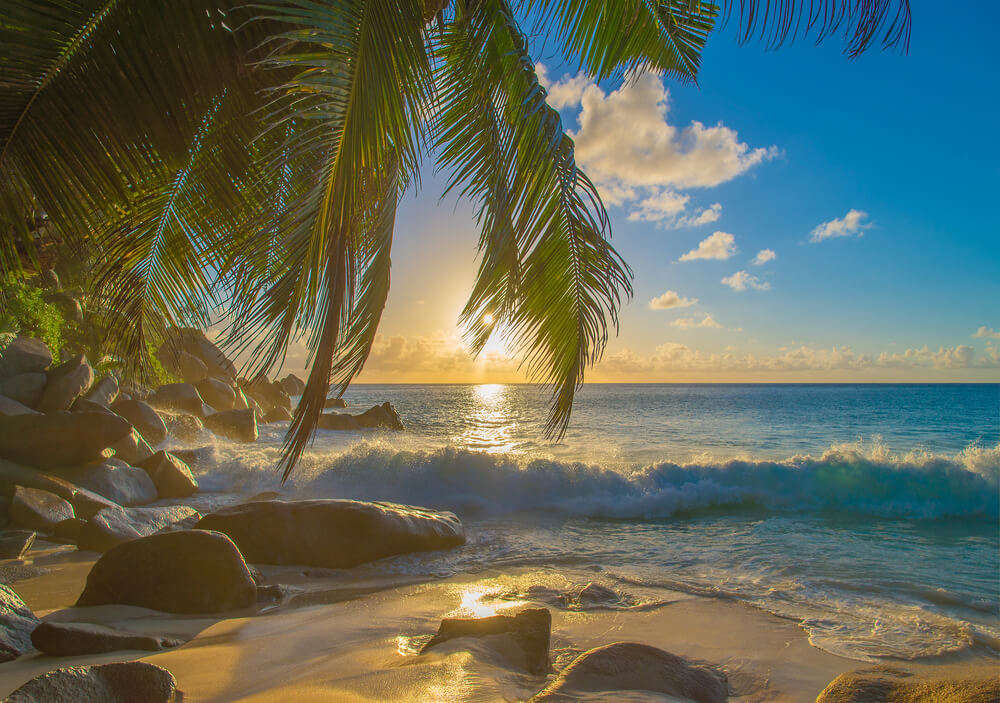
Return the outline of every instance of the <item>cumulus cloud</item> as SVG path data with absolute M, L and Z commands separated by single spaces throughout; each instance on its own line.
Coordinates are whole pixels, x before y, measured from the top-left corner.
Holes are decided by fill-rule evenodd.
M 766 290 L 770 288 L 770 283 L 761 280 L 756 276 L 751 274 L 744 270 L 740 270 L 729 276 L 722 278 L 721 282 L 736 291 L 745 291 L 750 289 L 757 290 Z
M 681 256 L 679 260 L 683 262 L 702 259 L 725 260 L 730 258 L 737 252 L 734 235 L 721 231 L 717 231 L 700 242 L 696 248 Z
M 751 263 L 758 266 L 765 264 L 776 259 L 776 253 L 770 249 L 763 249 L 758 252 Z
M 693 318 L 680 318 L 672 322 L 671 325 L 680 329 L 707 328 L 721 329 L 723 326 L 713 319 L 710 314 L 705 313 L 704 318 L 700 320 Z
M 668 309 L 689 307 L 697 303 L 697 299 L 686 298 L 681 296 L 676 292 L 672 290 L 668 290 L 661 295 L 650 300 L 649 304 L 649 308 L 653 310 L 664 310 Z
M 1000 339 L 1000 331 L 991 328 L 986 326 L 980 326 L 972 336 L 975 338 L 996 339 Z
M 686 209 L 690 197 L 669 189 L 664 189 L 651 195 L 634 204 L 633 209 L 628 216 L 628 220 L 635 221 L 661 222 L 669 218 L 675 218 Z
M 832 238 L 862 236 L 864 231 L 872 226 L 871 222 L 865 221 L 869 218 L 866 212 L 851 208 L 844 217 L 832 219 L 817 226 L 812 230 L 810 241 L 816 243 Z

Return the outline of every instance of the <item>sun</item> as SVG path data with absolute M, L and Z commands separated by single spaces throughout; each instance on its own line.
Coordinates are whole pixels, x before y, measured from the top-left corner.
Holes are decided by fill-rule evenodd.
M 487 325 L 492 325 L 494 321 L 493 315 L 489 313 L 485 313 L 482 319 L 483 323 Z

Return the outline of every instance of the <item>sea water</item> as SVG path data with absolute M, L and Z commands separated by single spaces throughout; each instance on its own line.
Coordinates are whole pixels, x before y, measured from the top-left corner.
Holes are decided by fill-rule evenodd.
M 853 659 L 916 658 L 974 649 L 1000 653 L 1000 385 L 842 385 L 592 384 L 579 391 L 570 428 L 558 443 L 544 436 L 548 397 L 544 388 L 527 385 L 355 385 L 344 396 L 353 409 L 390 401 L 408 428 L 402 433 L 320 431 L 290 480 L 281 487 L 275 469 L 286 424 L 261 425 L 261 441 L 252 445 L 221 444 L 199 478 L 204 489 L 228 496 L 276 488 L 293 497 L 340 497 L 396 501 L 455 511 L 466 525 L 470 542 L 457 550 L 384 560 L 381 570 L 442 574 L 532 566 L 597 570 L 621 588 L 663 588 L 741 601 L 801 623 L 815 646 Z

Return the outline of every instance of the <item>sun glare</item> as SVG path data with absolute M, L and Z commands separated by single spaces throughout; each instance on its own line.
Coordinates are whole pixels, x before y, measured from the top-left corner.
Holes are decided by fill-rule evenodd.
M 494 321 L 494 317 L 489 313 L 484 314 L 482 319 L 484 324 L 488 325 L 492 325 Z

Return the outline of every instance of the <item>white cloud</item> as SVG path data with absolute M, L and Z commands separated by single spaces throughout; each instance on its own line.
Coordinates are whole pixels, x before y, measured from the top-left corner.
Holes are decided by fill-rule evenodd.
M 664 310 L 668 309 L 688 307 L 697 303 L 698 299 L 684 298 L 674 291 L 669 290 L 649 301 L 649 308 L 653 310 Z
M 735 291 L 745 291 L 749 289 L 760 290 L 766 290 L 770 288 L 770 284 L 765 281 L 761 281 L 757 276 L 750 274 L 744 270 L 740 270 L 731 275 L 720 279 L 722 283 L 730 287 Z
M 751 262 L 754 265 L 760 266 L 776 259 L 776 253 L 771 249 L 764 249 L 759 251 Z
M 704 318 L 699 321 L 695 318 L 679 318 L 670 324 L 681 329 L 704 328 L 710 328 L 721 329 L 723 326 L 713 319 L 710 314 L 705 313 Z
M 864 231 L 872 226 L 872 222 L 866 222 L 868 214 L 863 211 L 852 209 L 842 218 L 837 218 L 820 224 L 812 230 L 810 241 L 815 243 L 832 238 L 858 236 L 862 236 Z
M 676 223 L 676 227 L 695 227 L 714 222 L 720 219 L 722 210 L 721 203 L 715 203 L 707 208 L 702 209 L 699 213 L 684 216 L 679 218 Z
M 689 261 L 702 259 L 725 260 L 733 256 L 736 251 L 735 239 L 733 235 L 722 231 L 717 231 L 699 243 L 697 247 L 680 257 L 679 261 Z
M 1000 330 L 993 330 L 992 328 L 985 326 L 980 326 L 972 336 L 975 338 L 1000 339 Z
M 686 209 L 690 197 L 669 189 L 664 189 L 643 199 L 632 207 L 636 208 L 627 216 L 629 221 L 643 221 L 660 222 L 670 218 L 675 218 Z
M 550 80 L 545 66 L 538 62 L 535 67 L 539 82 L 548 92 L 547 102 L 556 110 L 562 110 L 568 107 L 579 105 L 584 91 L 588 86 L 593 84 L 589 77 L 582 73 L 574 77 L 566 76 L 555 82 Z

